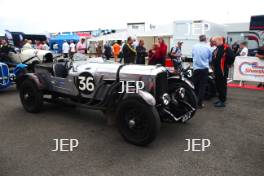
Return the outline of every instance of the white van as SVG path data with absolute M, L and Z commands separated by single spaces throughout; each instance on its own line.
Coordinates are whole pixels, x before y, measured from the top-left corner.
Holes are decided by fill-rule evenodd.
M 173 24 L 173 37 L 171 42 L 171 46 L 175 46 L 175 44 L 179 41 L 184 41 L 183 45 L 182 50 L 183 57 L 190 58 L 192 58 L 192 49 L 193 45 L 199 42 L 199 35 L 205 34 L 208 38 L 215 36 L 222 36 L 226 37 L 226 33 L 223 25 L 212 23 L 207 21 L 201 20 L 195 21 L 189 20 L 187 21 L 175 21 Z

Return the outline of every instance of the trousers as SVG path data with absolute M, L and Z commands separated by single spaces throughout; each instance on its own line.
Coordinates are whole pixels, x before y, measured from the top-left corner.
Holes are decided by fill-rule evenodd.
M 227 77 L 226 77 L 221 74 L 215 74 L 215 76 L 216 88 L 218 93 L 218 97 L 220 101 L 224 102 L 226 101 L 227 91 Z
M 206 88 L 208 81 L 208 70 L 207 68 L 205 69 L 198 69 L 194 70 L 193 77 L 193 81 L 195 88 L 195 92 L 198 98 L 198 105 L 202 105 L 202 101 L 203 102 L 206 89 Z

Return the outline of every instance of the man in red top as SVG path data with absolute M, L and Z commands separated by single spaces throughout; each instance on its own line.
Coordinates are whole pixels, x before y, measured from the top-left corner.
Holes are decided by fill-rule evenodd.
M 159 63 L 164 66 L 165 66 L 165 61 L 167 53 L 167 45 L 165 43 L 163 38 L 161 37 L 158 38 L 159 44 L 160 45 L 159 48 L 160 52 L 159 50 L 160 56 Z

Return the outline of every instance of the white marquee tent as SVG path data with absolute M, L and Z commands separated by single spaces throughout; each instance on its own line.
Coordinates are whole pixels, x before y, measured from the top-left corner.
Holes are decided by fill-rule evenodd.
M 132 31 L 128 31 L 128 30 L 116 33 L 105 35 L 89 39 L 88 41 L 104 41 L 116 40 L 120 40 L 124 41 L 125 40 L 130 36 L 133 38 L 136 38 L 141 37 L 139 38 L 146 37 L 151 37 L 168 36 L 172 36 L 173 34 L 173 28 L 171 24 L 167 25 L 162 25 L 158 26 L 154 29 L 147 31 L 138 31 L 136 30 Z
M 130 36 L 136 38 L 136 35 L 133 33 L 127 31 L 123 31 L 123 32 L 114 33 L 110 34 L 97 37 L 93 38 L 87 40 L 91 42 L 103 41 L 103 42 L 107 41 L 120 40 L 124 41 L 125 40 Z

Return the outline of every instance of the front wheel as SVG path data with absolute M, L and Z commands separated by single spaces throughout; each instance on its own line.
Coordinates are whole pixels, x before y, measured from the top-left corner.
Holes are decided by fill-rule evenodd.
M 188 103 L 190 105 L 195 109 L 191 114 L 191 117 L 193 117 L 196 111 L 197 107 L 197 96 L 196 96 L 194 91 L 190 86 L 183 82 L 173 82 L 169 83 L 169 93 L 172 99 L 181 99 Z M 172 111 L 176 110 L 177 111 L 175 108 L 171 107 Z M 177 112 L 174 113 L 177 114 Z
M 20 96 L 21 102 L 25 110 L 32 113 L 36 113 L 40 111 L 43 104 L 43 97 L 42 93 L 38 88 L 36 84 L 31 80 L 24 80 L 19 88 L 20 94 Z
M 124 100 L 119 106 L 117 116 L 117 125 L 120 133 L 125 140 L 135 145 L 143 146 L 147 145 L 153 141 L 155 139 L 159 132 L 160 128 L 160 120 L 159 115 L 155 107 L 152 107 L 148 105 L 139 98 L 131 98 Z

